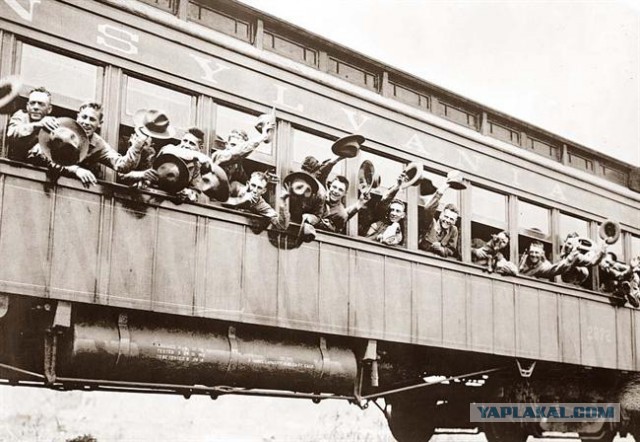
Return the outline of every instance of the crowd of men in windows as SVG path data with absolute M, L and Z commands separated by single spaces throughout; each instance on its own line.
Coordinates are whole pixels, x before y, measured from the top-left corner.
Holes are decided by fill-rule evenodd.
M 9 159 L 48 168 L 50 175 L 76 178 L 86 187 L 97 184 L 101 165 L 114 170 L 120 183 L 139 189 L 158 188 L 182 203 L 218 203 L 226 207 L 253 213 L 274 229 L 286 231 L 292 221 L 300 225 L 296 238 L 298 245 L 315 239 L 316 229 L 345 234 L 348 220 L 358 214 L 358 234 L 388 247 L 403 246 L 407 237 L 406 225 L 407 203 L 398 193 L 410 186 L 419 186 L 419 250 L 447 259 L 460 259 L 459 210 L 455 203 L 442 204 L 443 195 L 455 191 L 465 192 L 466 186 L 461 172 L 451 170 L 443 184 L 436 188 L 418 163 L 409 163 L 388 188 L 379 190 L 380 179 L 371 160 L 364 160 L 359 169 L 356 200 L 347 206 L 346 198 L 350 183 L 346 176 L 332 172 L 341 161 L 358 156 L 365 139 L 359 135 L 351 135 L 338 139 L 331 147 L 334 158 L 320 159 L 307 154 L 300 169 L 282 178 L 281 192 L 277 204 L 270 204 L 265 197 L 269 184 L 279 179 L 275 173 L 261 170 L 245 171 L 245 161 L 258 147 L 274 140 L 275 114 L 260 115 L 255 126 L 258 135 L 250 138 L 244 130 L 232 130 L 216 150 L 204 145 L 205 133 L 197 127 L 188 128 L 177 144 L 168 144 L 177 134 L 165 112 L 152 109 L 139 109 L 133 117 L 135 127 L 122 154 L 108 144 L 98 133 L 102 124 L 104 110 L 98 102 L 86 102 L 79 106 L 76 119 L 52 116 L 51 94 L 42 86 L 29 92 L 25 108 L 12 113 L 6 133 Z M 610 294 L 612 303 L 640 307 L 640 257 L 635 257 L 627 263 L 619 262 L 615 253 L 606 248 L 620 237 L 619 226 L 612 222 L 602 224 L 599 241 L 592 241 L 573 232 L 566 236 L 557 262 L 548 261 L 544 242 L 532 240 L 524 248 L 518 266 L 508 260 L 510 235 L 506 230 L 491 232 L 480 229 L 483 237 L 473 237 L 471 247 L 471 261 L 497 274 L 506 276 L 521 275 L 550 280 L 557 279 L 583 287 L 596 265 L 599 270 L 600 290 Z

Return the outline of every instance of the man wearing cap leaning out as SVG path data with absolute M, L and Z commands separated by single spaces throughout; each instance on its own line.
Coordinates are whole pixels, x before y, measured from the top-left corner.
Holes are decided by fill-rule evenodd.
M 561 259 L 556 263 L 552 263 L 547 260 L 543 243 L 539 241 L 534 241 L 529 246 L 527 251 L 522 255 L 518 270 L 519 275 L 529 276 L 542 279 L 549 279 L 567 270 L 571 266 L 569 259 L 565 258 Z
M 236 183 L 233 187 L 240 186 L 247 179 L 246 174 L 242 165 L 242 161 L 257 149 L 260 144 L 264 142 L 268 142 L 273 133 L 275 126 L 274 122 L 267 122 L 260 126 L 261 130 L 260 136 L 250 139 L 245 131 L 241 130 L 232 130 L 228 136 L 224 149 L 215 151 L 212 155 L 212 159 L 213 163 L 219 165 L 225 171 L 230 183 Z
M 228 207 L 245 210 L 269 219 L 271 224 L 277 229 L 284 230 L 288 228 L 290 220 L 288 201 L 290 194 L 290 190 L 288 185 L 284 185 L 280 198 L 280 203 L 278 212 L 274 209 L 264 200 L 263 195 L 267 191 L 268 177 L 264 172 L 254 171 L 246 184 L 234 189 L 232 195 L 223 206 Z
M 302 222 L 306 222 L 322 230 L 340 233 L 344 232 L 347 221 L 366 205 L 370 198 L 370 194 L 366 193 L 362 194 L 357 202 L 346 208 L 343 201 L 349 186 L 349 182 L 346 177 L 339 175 L 330 181 L 322 217 L 306 213 L 302 215 Z
M 18 110 L 11 117 L 7 128 L 8 158 L 19 161 L 26 161 L 28 153 L 38 142 L 38 135 L 41 128 L 44 128 L 49 131 L 53 131 L 57 126 L 55 117 L 49 116 L 52 110 L 51 101 L 51 93 L 43 87 L 39 87 L 30 91 L 25 110 Z
M 458 230 L 455 224 L 459 215 L 459 210 L 454 204 L 447 204 L 442 210 L 437 220 L 435 217 L 439 203 L 446 190 L 451 187 L 448 181 L 432 195 L 430 200 L 423 205 L 419 206 L 423 212 L 423 220 L 425 224 L 425 230 L 419 244 L 419 249 L 445 257 L 454 257 L 457 255 L 458 240 Z M 421 197 L 423 201 L 427 197 Z
M 64 175 L 78 178 L 86 188 L 97 183 L 96 175 L 90 169 L 98 164 L 102 164 L 118 172 L 125 173 L 133 169 L 139 163 L 142 147 L 148 138 L 143 134 L 130 138 L 130 145 L 126 153 L 123 157 L 107 143 L 96 131 L 100 128 L 103 118 L 102 106 L 95 102 L 86 102 L 80 106 L 76 120 L 85 133 L 89 140 L 89 148 L 85 157 L 80 159 L 79 164 L 69 165 L 61 168 L 60 172 Z M 43 158 L 43 151 L 39 143 L 29 152 L 33 156 Z M 50 166 L 56 166 L 55 162 L 50 162 L 51 158 L 44 158 Z
M 571 283 L 577 285 L 583 284 L 588 278 L 590 274 L 589 269 L 590 266 L 599 264 L 606 254 L 607 243 L 601 240 L 588 251 L 580 250 L 580 246 L 579 235 L 575 232 L 567 235 L 561 249 L 561 258 L 567 261 L 568 267 L 562 271 L 561 278 L 563 282 Z
M 640 307 L 640 257 L 632 258 L 629 265 L 619 262 L 614 252 L 607 252 L 605 256 L 599 264 L 600 274 L 600 290 L 606 293 L 611 293 L 614 297 L 612 301 L 615 305 L 623 305 L 628 301 L 632 306 L 636 308 Z
M 406 213 L 406 203 L 396 197 L 401 187 L 408 179 L 407 174 L 403 171 L 398 177 L 395 184 L 389 188 L 378 202 L 368 210 L 368 217 L 367 221 L 370 223 L 367 230 L 363 236 L 370 239 L 392 246 L 401 245 L 404 240 L 405 228 L 404 221 Z M 358 190 L 361 196 L 364 193 L 360 190 Z

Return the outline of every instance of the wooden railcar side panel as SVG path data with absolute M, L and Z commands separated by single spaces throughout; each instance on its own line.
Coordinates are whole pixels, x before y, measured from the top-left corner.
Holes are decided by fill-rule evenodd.
M 242 283 L 244 271 L 243 254 L 238 251 L 244 251 L 245 231 L 244 226 L 218 220 L 208 219 L 206 225 L 206 258 L 203 275 L 205 279 L 204 294 L 199 305 L 202 316 L 234 320 L 240 320 L 243 298 L 243 287 Z
M 350 305 L 349 301 L 350 289 L 350 277 L 349 273 L 350 259 L 350 252 L 348 248 L 340 247 L 320 242 L 319 283 L 319 322 L 323 328 L 332 333 L 343 334 L 348 334 Z
M 412 267 L 410 262 L 388 257 L 385 259 L 384 270 L 384 329 L 385 339 L 405 341 L 409 341 L 411 333 L 412 287 Z
M 633 328 L 634 352 L 634 369 L 640 371 L 640 315 L 640 311 L 635 310 L 632 312 L 633 322 L 632 320 Z
M 541 346 L 540 337 L 540 325 L 539 302 L 538 290 L 529 287 L 519 286 L 516 295 L 516 352 L 517 356 L 529 358 L 539 358 Z
M 155 251 L 156 249 L 152 289 L 152 301 L 154 310 L 168 313 L 185 314 L 191 314 L 194 306 L 195 285 L 196 253 L 196 227 L 197 217 L 193 215 L 161 209 L 158 212 L 158 220 Z
M 560 326 L 560 338 L 561 360 L 566 363 L 579 364 L 581 360 L 581 334 L 580 311 L 579 299 L 564 296 L 560 296 L 559 304 L 560 308 L 559 324 Z
M 98 245 L 100 234 L 101 196 L 68 188 L 59 188 L 56 193 L 56 201 L 54 214 L 51 280 L 50 284 L 51 295 L 59 299 L 91 301 L 94 297 L 98 273 Z
M 468 348 L 467 343 L 467 290 L 466 286 L 467 280 L 467 276 L 450 270 L 442 270 L 442 300 L 443 322 L 443 344 L 447 347 L 464 349 Z
M 108 303 L 116 306 L 151 309 L 154 252 L 156 243 L 157 211 L 151 208 L 144 213 L 129 209 L 122 205 L 122 201 L 116 200 L 113 218 L 111 253 L 109 270 Z
M 582 356 L 581 363 L 588 366 L 594 366 L 615 368 L 617 359 L 616 332 L 616 322 L 615 311 L 610 305 L 580 300 L 580 309 L 581 331 L 582 336 L 581 345 Z
M 634 363 L 633 359 L 634 355 L 634 344 L 633 334 L 629 332 L 632 328 L 632 317 L 633 311 L 629 309 L 615 309 L 616 319 L 617 364 L 617 368 L 625 370 L 632 370 L 634 367 Z
M 514 356 L 516 351 L 515 314 L 515 291 L 512 283 L 501 281 L 493 281 L 493 309 L 494 313 L 493 320 L 494 352 L 505 355 Z
M 468 292 L 467 303 L 469 316 L 468 331 L 469 333 L 468 340 L 471 350 L 485 352 L 492 352 L 494 347 L 493 331 L 493 327 L 495 320 L 495 315 L 492 302 L 493 294 L 492 280 L 482 277 L 469 275 L 467 283 Z
M 373 338 L 384 339 L 384 257 L 372 253 L 361 251 L 352 252 L 350 287 L 350 311 L 349 334 L 354 335 L 366 334 Z
M 442 345 L 443 337 L 443 313 L 442 270 L 435 267 L 431 267 L 424 265 L 417 264 L 413 265 L 412 328 L 413 342 L 421 344 L 434 345 Z
M 309 330 L 318 331 L 320 327 L 318 310 L 319 274 L 319 242 L 304 243 L 298 249 L 280 250 L 280 257 L 278 293 L 278 323 L 285 326 L 302 327 Z M 332 274 L 327 274 L 323 277 L 331 278 Z
M 49 280 L 49 274 L 50 262 L 48 254 L 49 248 L 51 208 L 55 198 L 55 192 L 44 193 L 42 183 L 25 180 L 17 177 L 5 176 L 3 191 L 2 215 L 0 229 L 0 283 L 3 290 L 40 296 L 45 295 Z
M 272 246 L 268 239 L 266 232 L 257 235 L 245 230 L 245 249 L 234 253 L 241 253 L 244 258 L 244 267 L 243 282 L 244 292 L 243 299 L 242 317 L 265 324 L 272 325 L 277 325 L 277 302 L 278 270 L 279 263 L 278 254 L 278 249 Z
M 539 330 L 540 342 L 540 358 L 547 360 L 556 360 L 560 357 L 558 317 L 559 313 L 558 302 L 558 294 L 540 290 L 538 291 L 539 301 L 539 310 L 540 326 Z

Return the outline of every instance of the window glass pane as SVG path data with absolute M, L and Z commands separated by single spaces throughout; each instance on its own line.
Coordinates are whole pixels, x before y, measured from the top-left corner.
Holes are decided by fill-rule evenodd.
M 233 130 L 241 130 L 245 131 L 250 139 L 257 137 L 259 135 L 255 127 L 257 120 L 257 116 L 252 114 L 247 113 L 223 106 L 218 105 L 216 108 L 216 129 L 215 127 L 216 136 L 226 140 L 229 134 Z M 255 151 L 271 155 L 273 142 L 271 143 L 261 143 Z
M 321 162 L 328 159 L 332 159 L 337 156 L 331 152 L 331 147 L 334 141 L 296 129 L 293 129 L 293 165 L 292 170 L 299 170 L 303 162 L 305 157 L 311 155 Z M 334 166 L 330 176 L 341 175 L 345 174 L 346 161 L 343 160 Z
M 442 208 L 448 204 L 455 204 L 458 208 L 460 207 L 458 199 L 459 192 L 452 189 L 450 189 L 445 192 L 440 201 L 439 207 Z M 432 182 L 435 187 L 439 188 L 446 183 L 446 176 L 439 175 L 435 173 L 428 171 L 424 171 L 424 173 Z
M 550 211 L 548 209 L 522 201 L 518 201 L 518 224 L 520 229 L 524 229 L 537 231 L 545 235 L 548 235 L 550 231 L 549 226 Z
M 489 221 L 496 221 L 502 223 L 506 223 L 507 217 L 507 211 L 506 196 L 501 194 L 476 187 L 472 187 L 471 199 L 472 211 L 474 217 L 478 216 Z
M 380 187 L 384 189 L 388 189 L 396 183 L 398 177 L 402 172 L 404 168 L 404 164 L 400 162 L 368 152 L 361 150 L 358 159 L 359 163 L 368 160 L 372 162 L 378 175 L 381 177 L 381 183 Z M 405 198 L 406 194 L 406 190 L 398 192 L 398 197 Z
M 640 256 L 640 237 L 635 236 L 631 236 L 631 254 L 630 258 Z
M 72 98 L 81 102 L 96 100 L 96 92 L 99 67 L 65 56 L 25 44 L 22 44 L 22 57 L 20 63 L 20 75 L 25 84 L 35 87 L 44 86 L 52 93 Z
M 186 94 L 130 77 L 127 80 L 125 111 L 125 116 L 132 117 L 138 109 L 155 109 L 164 111 L 167 115 L 173 125 L 178 128 L 184 129 L 193 125 L 194 119 L 191 110 L 191 96 Z
M 575 232 L 581 237 L 589 237 L 588 230 L 588 222 L 582 219 L 574 217 L 564 214 L 560 214 L 559 225 L 559 238 L 560 242 L 564 241 L 564 240 L 568 234 Z

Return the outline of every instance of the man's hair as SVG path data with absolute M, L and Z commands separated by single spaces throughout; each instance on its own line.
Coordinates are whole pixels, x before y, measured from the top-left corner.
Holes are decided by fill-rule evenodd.
M 497 233 L 499 234 L 496 235 L 503 234 L 507 237 L 506 238 L 510 240 L 510 233 L 508 231 L 504 230 Z
M 205 134 L 202 130 L 196 127 L 191 127 L 187 129 L 187 133 L 188 133 L 192 135 L 198 139 L 201 145 L 203 143 Z
M 270 182 L 269 181 L 269 179 L 266 173 L 261 171 L 255 171 L 251 174 L 250 179 L 250 180 L 254 178 L 258 178 L 266 183 Z
M 40 86 L 40 87 L 35 88 L 30 91 L 29 94 L 30 95 L 35 92 L 43 93 L 46 94 L 49 99 L 51 99 L 51 93 L 44 87 Z
M 99 120 L 101 124 L 103 120 L 103 110 L 102 105 L 96 102 L 94 102 L 88 101 L 90 102 L 85 102 L 81 104 L 78 110 L 79 114 L 83 109 L 88 108 L 93 109 L 99 113 Z
M 233 129 L 229 134 L 227 139 L 229 139 L 234 135 L 239 137 L 243 139 L 244 141 L 248 141 L 249 138 L 246 132 L 243 130 Z
M 544 245 L 542 242 L 538 241 L 535 241 L 531 242 L 528 248 L 529 248 L 529 250 L 533 247 L 537 247 L 543 250 L 543 254 L 546 254 L 545 250 Z
M 457 214 L 459 216 L 460 214 L 459 209 L 454 204 L 450 203 L 449 203 L 443 208 L 443 212 L 448 210 L 453 212 Z
M 311 156 L 306 156 L 303 162 L 301 167 L 302 171 L 304 171 L 310 173 L 314 173 L 319 168 L 320 164 L 319 160 L 315 158 L 316 157 L 309 155 Z
M 579 237 L 578 233 L 576 232 L 572 232 L 566 235 L 565 241 L 569 239 Z
M 389 208 L 394 204 L 398 204 L 402 205 L 404 211 L 406 211 L 406 203 L 402 200 L 398 198 L 394 198 L 389 204 Z
M 339 175 L 329 182 L 329 186 L 330 185 L 335 181 L 338 181 L 343 183 L 345 186 L 345 191 L 348 190 L 349 186 L 349 182 L 347 178 L 346 177 L 342 175 Z

